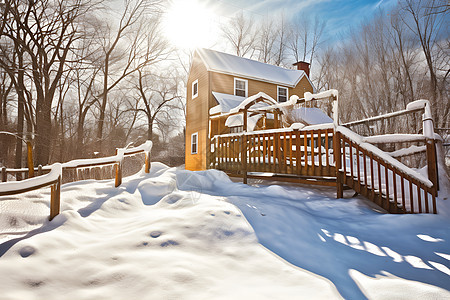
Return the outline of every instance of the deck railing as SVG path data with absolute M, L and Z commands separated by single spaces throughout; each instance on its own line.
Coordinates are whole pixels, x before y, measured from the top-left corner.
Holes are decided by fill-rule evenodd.
M 436 202 L 436 185 L 431 181 L 371 144 L 363 142 L 363 138 L 345 127 L 338 126 L 336 131 L 331 123 L 329 126 L 309 126 L 299 130 L 290 128 L 215 136 L 212 140 L 211 162 L 210 167 L 222 170 L 232 175 L 241 176 L 246 184 L 247 178 L 260 178 L 264 176 L 257 173 L 271 173 L 276 176 L 286 176 L 293 175 L 300 181 L 311 183 L 311 178 L 315 179 L 318 184 L 331 185 L 337 186 L 337 197 L 342 198 L 344 185 L 348 186 L 377 204 L 391 213 L 437 213 Z M 433 143 L 427 149 L 432 152 Z
M 214 137 L 212 141 L 214 150 L 211 154 L 211 167 L 223 170 L 229 173 L 242 175 L 245 181 L 249 172 L 261 172 L 288 175 L 295 175 L 299 177 L 319 178 L 334 177 L 335 172 L 333 153 L 333 127 L 331 123 L 329 126 L 310 126 L 302 130 L 294 129 L 281 129 L 246 133 L 221 135 Z
M 431 181 L 420 174 L 391 157 L 373 145 L 363 142 L 361 137 L 348 129 L 343 127 L 338 127 L 336 134 L 336 154 L 337 160 L 336 167 L 339 172 L 337 177 L 338 193 L 337 198 L 342 197 L 343 185 L 347 185 L 357 192 L 363 195 L 381 207 L 392 213 L 437 213 L 436 202 L 435 198 L 437 193 L 436 186 Z

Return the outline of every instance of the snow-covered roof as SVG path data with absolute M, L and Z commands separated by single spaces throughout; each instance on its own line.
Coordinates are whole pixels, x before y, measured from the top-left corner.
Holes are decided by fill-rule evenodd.
M 213 50 L 201 48 L 196 50 L 206 67 L 208 71 L 212 71 L 220 73 L 244 77 L 245 78 L 258 80 L 280 85 L 292 87 L 295 87 L 302 78 L 307 75 L 301 70 L 292 70 L 268 64 L 245 58 Z
M 253 101 L 254 101 L 261 97 L 265 99 L 265 103 L 261 102 L 257 103 L 253 105 L 254 108 L 258 108 L 264 106 L 272 105 L 276 105 L 279 103 L 278 102 L 264 92 L 260 92 L 256 94 L 247 98 L 243 101 L 237 106 L 231 109 L 230 112 L 233 113 L 238 112 L 238 111 L 246 106 Z
M 226 113 L 230 111 L 232 109 L 236 107 L 246 99 L 245 97 L 238 96 L 227 94 L 215 92 L 212 92 L 213 96 L 214 96 L 218 103 L 218 105 L 210 109 L 210 114 L 213 115 L 219 113 Z
M 210 111 L 210 115 L 213 115 L 221 113 L 233 113 L 237 112 L 253 101 L 261 97 L 265 99 L 265 102 L 259 102 L 253 105 L 252 108 L 257 109 L 264 107 L 269 107 L 276 108 L 279 103 L 267 94 L 260 92 L 248 98 L 234 95 L 215 92 L 211 92 L 217 101 L 218 105 L 211 108 Z

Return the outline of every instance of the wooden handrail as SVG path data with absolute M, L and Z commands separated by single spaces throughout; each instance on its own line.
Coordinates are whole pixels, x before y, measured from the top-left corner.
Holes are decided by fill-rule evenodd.
M 27 192 L 39 189 L 45 187 L 50 186 L 51 188 L 50 215 L 49 219 L 52 220 L 55 216 L 59 214 L 60 200 L 60 189 L 62 173 L 62 168 L 61 164 L 57 163 L 50 166 L 50 173 L 41 176 L 35 177 L 18 182 L 16 181 L 12 182 L 0 183 L 0 196 L 13 195 Z
M 152 146 L 152 142 L 148 141 L 137 147 L 129 148 L 125 149 L 121 148 L 116 150 L 116 155 L 111 157 L 101 158 L 74 160 L 63 164 L 57 163 L 45 167 L 39 166 L 36 170 L 40 173 L 44 170 L 50 170 L 48 174 L 42 175 L 21 181 L 6 182 L 8 172 L 13 173 L 28 172 L 28 169 L 8 169 L 4 167 L 1 169 L 2 173 L 2 183 L 0 183 L 0 196 L 13 195 L 27 192 L 39 189 L 47 186 L 51 186 L 50 220 L 59 214 L 60 206 L 60 198 L 61 182 L 63 170 L 111 165 L 115 165 L 116 170 L 115 179 L 115 187 L 119 186 L 122 181 L 122 162 L 124 157 L 141 153 L 145 153 L 145 172 L 149 174 L 150 168 L 150 153 Z
M 388 156 L 383 155 L 382 151 L 372 145 L 362 142 L 362 137 L 343 127 L 339 127 L 335 149 L 336 154 L 343 160 L 343 164 L 337 170 L 341 175 L 337 175 L 338 181 L 338 186 L 345 184 L 351 187 L 357 192 L 362 194 L 388 211 L 395 213 L 401 212 L 408 213 L 437 213 L 436 202 L 437 189 L 433 181 L 428 179 L 394 159 Z M 363 173 L 362 175 L 360 164 L 364 164 Z M 338 190 L 338 197 L 342 197 L 342 193 Z M 370 172 L 367 172 L 367 165 L 370 165 Z

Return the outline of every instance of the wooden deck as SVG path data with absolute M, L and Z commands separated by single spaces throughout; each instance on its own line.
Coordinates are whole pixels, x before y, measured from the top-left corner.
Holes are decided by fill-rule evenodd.
M 342 199 L 344 186 L 349 187 L 391 213 L 436 213 L 437 178 L 431 176 L 427 179 L 388 155 L 377 147 L 354 139 L 358 136 L 347 128 L 339 127 L 335 128 L 331 123 L 329 127 L 318 126 L 303 130 L 295 130 L 288 128 L 266 131 L 222 135 L 216 136 L 212 139 L 210 158 L 210 168 L 222 170 L 234 176 L 242 177 L 245 184 L 248 178 L 270 179 L 333 186 L 337 186 L 337 197 Z M 427 158 L 431 169 L 435 168 L 436 156 L 434 140 L 427 140 Z

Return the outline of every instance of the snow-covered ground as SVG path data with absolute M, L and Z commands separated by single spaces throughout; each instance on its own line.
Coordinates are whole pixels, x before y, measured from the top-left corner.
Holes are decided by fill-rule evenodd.
M 85 181 L 62 185 L 62 213 L 51 222 L 47 221 L 50 193 L 49 188 L 17 196 L 0 198 L 0 299 L 335 299 L 450 299 L 450 200 L 438 199 L 439 215 L 390 215 L 377 212 L 363 198 L 346 195 L 347 199 L 335 199 L 335 188 L 285 185 L 267 182 L 252 181 L 247 185 L 231 181 L 224 173 L 215 170 L 192 172 L 168 167 L 154 162 L 150 174 L 141 173 L 125 178 L 121 186 L 115 189 L 113 181 Z

